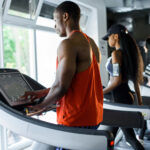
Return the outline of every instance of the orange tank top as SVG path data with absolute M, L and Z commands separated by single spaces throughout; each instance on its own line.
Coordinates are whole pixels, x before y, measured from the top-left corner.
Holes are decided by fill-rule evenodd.
M 84 71 L 77 73 L 73 78 L 70 88 L 69 88 L 67 93 L 59 100 L 59 107 L 57 107 L 57 122 L 62 125 L 69 126 L 77 127 L 82 126 L 94 126 L 99 124 L 103 119 L 103 90 L 101 82 L 100 74 L 97 61 L 95 56 L 93 52 L 93 57 L 91 65 Z M 89 40 L 86 34 L 85 34 L 80 31 L 76 30 L 72 32 L 81 32 L 85 37 L 89 42 Z M 58 58 L 56 64 L 58 67 Z

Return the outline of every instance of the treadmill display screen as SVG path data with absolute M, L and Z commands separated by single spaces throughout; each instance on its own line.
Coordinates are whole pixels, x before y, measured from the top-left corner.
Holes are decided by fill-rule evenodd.
M 27 91 L 32 91 L 32 89 L 25 79 L 24 78 L 21 73 L 17 72 L 13 72 L 11 73 L 0 73 L 0 87 L 1 93 L 10 105 L 13 106 L 24 104 L 28 103 L 30 101 L 24 100 L 19 100 L 20 97 Z

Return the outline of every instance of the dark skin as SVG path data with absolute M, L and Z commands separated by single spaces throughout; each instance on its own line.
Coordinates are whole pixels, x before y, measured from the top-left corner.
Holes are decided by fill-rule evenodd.
M 90 65 L 92 61 L 92 49 L 97 59 L 97 63 L 100 64 L 100 53 L 98 48 L 93 39 L 90 38 L 90 45 L 87 40 L 83 35 L 82 33 L 78 32 L 76 32 L 71 35 L 69 34 L 74 30 L 80 30 L 79 23 L 80 22 L 74 22 L 73 18 L 71 18 L 67 12 L 63 13 L 56 11 L 54 13 L 55 27 L 56 31 L 59 35 L 61 37 L 67 37 L 66 39 L 61 42 L 59 46 L 57 51 L 58 61 L 58 67 L 57 69 L 55 81 L 52 86 L 50 90 L 45 89 L 45 96 L 46 96 L 43 102 L 39 104 L 32 107 L 32 110 L 41 112 L 48 109 L 50 107 L 57 102 L 60 98 L 64 96 L 68 90 L 71 84 L 72 80 L 76 73 L 78 73 L 86 70 Z M 23 97 L 32 96 L 32 102 L 34 99 L 34 95 L 38 92 L 39 95 L 40 91 L 33 91 L 35 92 L 30 92 L 26 93 Z M 41 92 L 42 93 L 43 89 Z M 35 98 L 36 100 L 36 95 Z
M 111 34 L 108 38 L 108 43 L 110 47 L 115 47 L 116 50 L 112 52 L 112 63 L 114 64 L 116 63 L 120 65 L 120 66 L 122 65 L 121 61 L 122 63 L 122 54 L 120 50 L 119 51 L 120 46 L 119 42 L 119 38 L 118 34 Z M 103 89 L 103 93 L 105 94 L 111 91 L 122 83 L 124 82 L 122 78 L 122 75 L 121 72 L 119 76 L 111 77 L 110 79 L 110 83 L 107 87 Z M 142 99 L 140 93 L 139 85 L 136 83 L 134 83 L 134 87 L 136 95 L 138 102 L 139 105 L 142 105 Z

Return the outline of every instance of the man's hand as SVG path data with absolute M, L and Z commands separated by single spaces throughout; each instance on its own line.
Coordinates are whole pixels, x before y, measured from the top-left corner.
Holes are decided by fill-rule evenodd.
M 56 105 L 53 105 L 49 107 L 45 106 L 42 104 L 36 104 L 38 105 L 30 106 L 28 107 L 29 111 L 27 114 L 27 116 L 40 115 L 44 112 L 51 110 L 56 109 Z
M 36 99 L 40 99 L 43 95 L 38 91 L 29 91 L 25 92 L 23 96 L 20 97 L 21 100 L 30 100 L 32 102 L 36 100 Z
M 27 116 L 40 115 L 44 112 L 46 111 L 46 107 L 43 107 L 43 106 L 39 104 L 34 106 L 29 106 L 27 107 L 28 111 L 26 114 Z
M 41 104 L 36 104 L 38 105 L 30 106 L 29 107 L 30 111 L 34 112 L 38 111 L 42 112 L 42 111 L 46 110 L 46 106 L 44 106 Z

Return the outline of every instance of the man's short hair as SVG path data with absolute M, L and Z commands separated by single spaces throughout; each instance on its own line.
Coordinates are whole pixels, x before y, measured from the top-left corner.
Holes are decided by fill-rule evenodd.
M 75 3 L 70 1 L 67 1 L 63 2 L 56 7 L 56 13 L 57 11 L 60 12 L 65 13 L 65 12 L 69 14 L 75 22 L 78 22 L 80 18 L 80 10 L 79 6 Z

